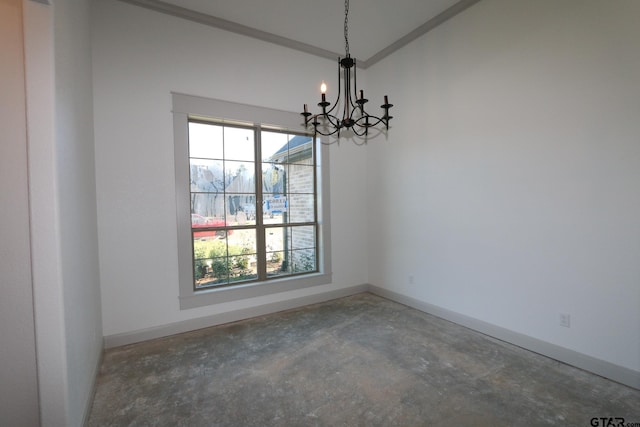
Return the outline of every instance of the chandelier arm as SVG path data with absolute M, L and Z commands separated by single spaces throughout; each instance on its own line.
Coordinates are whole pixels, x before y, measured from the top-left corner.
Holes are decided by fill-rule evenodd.
M 367 130 L 366 128 L 359 132 L 355 127 L 351 129 L 354 133 L 356 135 L 360 137 L 368 135 L 367 134 Z
M 369 128 L 377 126 L 379 123 L 383 123 L 388 130 L 389 119 L 383 117 L 381 118 L 376 116 L 366 115 L 355 120 L 355 126 L 362 128 Z M 365 124 L 359 123 L 363 120 L 365 120 Z
M 331 136 L 337 133 L 339 134 L 341 128 L 335 128 L 333 131 L 329 132 L 324 132 L 318 129 L 315 130 L 315 133 L 318 134 L 325 136 Z
M 329 114 L 324 117 L 329 121 L 329 122 L 332 126 L 337 128 L 340 127 L 340 120 L 337 116 L 330 114 Z
M 341 76 L 340 57 L 338 60 L 339 67 L 338 68 L 338 89 L 337 94 L 338 92 L 337 98 L 335 102 L 328 111 L 323 111 L 323 113 L 318 115 L 322 115 L 326 114 L 329 115 L 337 108 L 340 103 L 341 95 Z
M 314 121 L 312 124 L 317 127 L 318 126 L 324 124 L 320 122 L 319 123 L 318 118 L 322 118 L 327 121 L 330 125 L 334 127 L 338 127 L 340 124 L 340 120 L 337 116 L 330 114 L 318 114 L 314 116 Z
M 358 106 L 356 104 L 353 99 L 357 99 L 357 69 L 356 60 L 354 57 L 353 62 L 353 97 L 350 92 L 349 95 L 349 100 L 351 104 L 354 109 Z
M 350 113 L 352 105 L 353 105 L 350 93 L 351 88 L 350 69 L 345 67 L 343 70 L 344 84 L 344 92 L 345 98 L 343 104 L 343 119 L 351 116 L 351 113 Z
M 331 114 L 317 114 L 313 116 L 313 122 L 310 123 L 314 126 L 315 132 L 325 136 L 330 136 L 337 132 L 341 126 L 339 118 Z M 317 119 L 322 118 L 329 122 L 330 127 L 334 128 L 334 131 L 327 133 L 323 132 L 320 128 L 322 124 Z M 325 126 L 327 125 L 325 122 Z
M 321 113 L 318 114 L 318 116 L 328 116 L 333 114 L 330 114 L 334 111 L 339 104 L 339 98 L 340 100 L 339 96 L 335 103 L 328 111 Z
M 341 95 L 342 94 L 341 73 L 340 58 L 338 58 L 338 85 L 337 98 L 335 104 L 334 104 L 329 112 L 331 112 L 335 109 L 337 108 L 340 103 Z

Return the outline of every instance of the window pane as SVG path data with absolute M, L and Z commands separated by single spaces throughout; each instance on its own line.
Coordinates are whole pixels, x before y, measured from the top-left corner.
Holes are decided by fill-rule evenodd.
M 290 265 L 289 261 L 290 257 L 290 251 L 284 246 L 289 244 L 288 237 L 289 229 L 286 227 L 273 227 L 265 229 L 266 257 L 267 275 L 269 276 L 290 274 Z
M 255 259 L 256 259 L 255 255 L 241 255 L 237 256 L 233 256 L 229 258 L 229 282 L 237 282 L 241 281 L 254 280 L 258 278 L 257 269 Z
M 228 230 L 227 241 L 229 248 L 229 255 L 251 255 L 255 257 L 257 252 L 256 237 L 256 229 L 237 229 L 233 230 Z
M 246 224 L 256 224 L 256 200 L 254 195 L 250 198 L 246 197 L 247 201 L 245 203 L 241 203 L 239 208 L 240 212 L 239 212 L 238 216 L 244 215 L 244 220 Z M 242 225 L 242 219 L 240 219 L 238 224 Z
M 295 165 L 290 165 L 288 169 L 289 172 L 288 176 L 287 186 L 287 193 L 299 193 L 314 194 L 314 182 L 315 178 L 314 171 L 314 167 L 306 165 L 297 164 Z
M 219 258 L 215 258 L 199 260 L 196 260 L 194 264 L 194 275 L 196 288 L 210 287 L 211 286 L 226 284 L 228 281 L 228 276 L 227 257 L 221 257 Z
M 209 221 L 211 221 L 208 226 L 225 227 L 225 202 L 223 194 L 213 193 L 191 193 L 191 203 L 192 221 L 194 214 L 204 217 Z
M 285 251 L 279 251 L 267 253 L 267 276 L 269 277 L 287 275 L 291 274 L 290 264 L 289 263 L 290 253 Z
M 286 167 L 282 165 L 278 165 L 271 163 L 262 163 L 262 177 L 263 187 L 262 191 L 265 193 L 280 194 L 286 193 L 286 189 L 285 185 L 286 181 Z
M 290 163 L 301 164 L 305 164 L 309 165 L 313 164 L 313 150 L 312 137 L 297 135 L 289 141 L 289 154 L 287 160 Z
M 298 250 L 298 249 L 313 248 L 315 247 L 316 240 L 315 231 L 315 226 L 299 226 L 297 227 L 291 227 L 290 230 L 291 241 L 290 243 L 291 249 Z
M 289 205 L 288 214 L 289 212 L 288 218 L 290 223 L 301 222 L 313 222 L 315 219 L 315 211 L 314 204 L 315 198 L 313 194 L 290 194 L 288 197 Z
M 224 127 L 224 158 L 228 160 L 241 160 L 254 161 L 254 149 L 255 145 L 254 140 L 254 133 L 253 129 L 230 127 Z
M 310 272 L 317 270 L 316 263 L 316 252 L 314 248 L 306 248 L 308 249 L 297 250 L 293 250 L 291 254 L 292 261 L 291 264 L 291 269 L 293 273 Z
M 256 229 L 244 229 L 242 230 L 227 230 L 223 235 L 212 238 L 197 238 L 194 231 L 194 275 L 196 282 L 196 287 L 203 287 L 221 285 L 233 282 L 257 279 L 256 244 Z
M 215 159 L 223 159 L 223 147 L 222 126 L 210 124 L 190 122 L 189 125 L 189 156 L 193 157 Z
M 224 237 L 226 235 L 226 231 L 222 229 L 225 225 L 224 221 L 222 220 L 210 217 L 205 217 L 198 214 L 191 214 L 192 226 L 192 231 L 194 239 L 206 240 L 212 238 Z
M 286 156 L 288 149 L 288 141 L 291 136 L 284 133 L 264 131 L 261 134 L 261 139 L 262 161 L 267 162 L 282 163 Z
M 294 163 L 313 164 L 313 156 L 312 137 L 299 135 L 292 135 L 273 132 L 263 131 L 261 135 L 262 141 L 262 159 L 264 162 L 281 163 Z
M 227 242 L 223 239 L 198 239 L 194 236 L 193 244 L 194 252 L 194 275 L 196 287 L 209 286 L 227 282 Z
M 225 176 L 225 192 L 230 193 L 255 193 L 255 168 L 253 162 L 226 161 L 224 162 Z
M 250 224 L 255 224 L 256 202 L 256 197 L 252 194 L 226 194 L 227 224 L 233 226 L 237 225 L 242 226 Z
M 316 271 L 316 243 L 315 226 L 302 226 L 298 227 L 274 227 L 266 229 L 265 238 L 266 243 L 267 271 L 268 276 L 285 275 L 296 273 Z
M 271 194 L 263 194 L 263 224 L 283 224 L 287 222 L 288 218 L 288 197 L 278 194 L 275 195 Z
M 284 250 L 284 245 L 286 241 L 285 236 L 289 228 L 286 227 L 270 227 L 265 229 L 265 246 L 267 252 L 279 252 Z
M 219 160 L 190 159 L 190 172 L 191 192 L 223 192 L 225 188 L 223 174 L 223 162 Z
M 256 229 L 243 229 L 241 230 L 229 230 L 227 237 L 229 264 L 228 277 L 230 282 L 235 282 L 239 281 L 252 280 L 257 278 Z

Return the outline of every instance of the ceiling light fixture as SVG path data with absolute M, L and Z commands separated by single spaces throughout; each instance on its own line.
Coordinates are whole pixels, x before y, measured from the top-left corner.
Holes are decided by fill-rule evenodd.
M 314 138 L 318 134 L 326 136 L 337 134 L 337 138 L 340 138 L 340 132 L 344 130 L 350 130 L 357 136 L 367 136 L 369 128 L 382 124 L 388 131 L 389 121 L 393 118 L 389 114 L 389 109 L 394 105 L 389 103 L 387 94 L 384 98 L 384 103 L 381 107 L 385 113 L 380 117 L 371 115 L 365 111 L 365 105 L 368 101 L 364 96 L 364 90 L 357 90 L 356 67 L 356 59 L 350 57 L 348 35 L 348 22 L 349 0 L 345 0 L 345 17 L 344 24 L 345 58 L 338 58 L 338 97 L 334 105 L 327 109 L 332 104 L 326 100 L 327 87 L 324 80 L 321 85 L 321 102 L 316 104 L 322 109 L 322 113 L 314 114 L 308 111 L 308 107 L 305 103 L 302 114 L 305 119 L 305 125 L 308 129 L 311 124 L 314 130 Z M 342 118 L 335 115 L 340 111 L 339 104 L 342 108 Z M 344 82 L 341 88 L 341 75 Z M 341 94 L 344 98 L 340 103 Z M 353 84 L 352 81 L 352 69 L 353 71 Z

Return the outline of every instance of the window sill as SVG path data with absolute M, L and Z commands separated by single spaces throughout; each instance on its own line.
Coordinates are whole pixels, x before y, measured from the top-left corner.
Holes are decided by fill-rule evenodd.
M 223 303 L 273 294 L 328 284 L 332 283 L 332 275 L 329 273 L 317 273 L 301 276 L 289 277 L 260 282 L 254 282 L 243 285 L 237 285 L 230 287 L 196 290 L 189 295 L 182 296 L 179 298 L 181 310 L 189 309 Z

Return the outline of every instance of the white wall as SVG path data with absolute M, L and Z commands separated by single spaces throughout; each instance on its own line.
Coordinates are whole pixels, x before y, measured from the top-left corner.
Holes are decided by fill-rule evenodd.
M 0 349 L 0 425 L 30 426 L 39 424 L 39 409 L 37 379 L 31 267 L 28 188 L 26 105 L 23 46 L 22 0 L 1 0 L 0 5 L 0 50 L 2 57 L 0 64 L 0 141 L 0 335 L 2 342 Z
M 640 1 L 605 2 L 598 0 L 532 1 L 484 0 L 371 68 L 368 76 L 371 87 L 386 88 L 395 103 L 395 123 L 387 144 L 371 145 L 368 150 L 369 210 L 369 277 L 372 284 L 448 310 L 639 372 L 640 368 L 640 54 L 637 43 L 640 38 Z M 571 328 L 559 327 L 559 313 L 571 314 Z
M 177 92 L 292 111 L 300 111 L 304 102 L 311 104 L 317 102 L 319 81 L 335 74 L 336 63 L 112 0 L 94 1 L 93 40 L 94 97 L 99 240 L 104 336 L 112 336 L 282 300 L 315 294 L 367 282 L 367 259 L 365 251 L 365 154 L 362 149 L 348 145 L 332 148 L 331 161 L 333 268 L 333 284 L 275 295 L 183 311 L 179 311 L 171 92 Z
M 83 424 L 88 412 L 102 349 L 102 336 L 97 247 L 96 200 L 94 166 L 91 65 L 88 1 L 56 0 L 54 6 L 25 0 L 24 5 L 28 138 L 30 211 L 32 236 L 31 245 L 37 345 L 38 380 L 42 426 L 78 426 Z
M 102 352 L 102 326 L 97 235 L 97 218 L 93 119 L 91 32 L 90 0 L 55 0 L 54 5 L 55 75 L 55 121 L 57 184 L 59 198 L 60 244 L 63 287 L 66 356 L 68 365 L 69 409 L 70 425 L 80 425 L 91 402 L 94 382 Z

